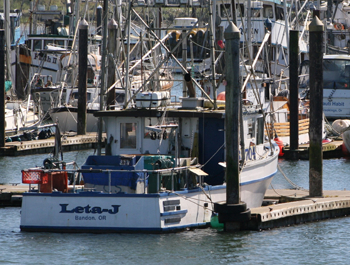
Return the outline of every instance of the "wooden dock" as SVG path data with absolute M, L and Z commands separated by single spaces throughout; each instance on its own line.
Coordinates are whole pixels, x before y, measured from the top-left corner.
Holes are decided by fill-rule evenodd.
M 338 138 L 335 138 L 334 140 L 328 143 L 324 143 L 322 146 L 323 154 L 323 158 L 327 159 L 334 158 L 339 158 L 344 156 L 344 154 L 342 148 L 343 140 Z M 306 160 L 310 159 L 309 158 L 309 144 L 301 144 L 300 146 L 299 144 L 299 149 L 297 150 L 299 159 Z M 284 147 L 283 150 L 285 159 L 289 159 L 291 155 L 291 151 L 290 151 L 289 147 Z
M 300 190 L 289 190 L 282 189 L 278 190 L 268 190 L 265 198 L 271 202 L 275 201 L 277 203 L 262 207 L 250 209 L 252 217 L 250 221 L 243 225 L 243 229 L 248 230 L 255 230 L 257 231 L 274 228 L 302 224 L 308 222 L 313 222 L 326 219 L 339 217 L 350 216 L 350 191 L 331 191 L 327 190 L 323 191 L 323 197 L 312 198 L 308 197 L 308 191 Z
M 11 156 L 28 155 L 48 153 L 52 152 L 52 150 L 55 144 L 55 140 L 54 136 L 47 139 L 41 140 L 37 140 L 17 142 L 6 142 L 5 147 L 0 148 L 0 156 Z M 67 135 L 63 136 L 61 142 L 63 151 L 72 151 L 88 149 L 95 148 L 97 145 L 98 139 L 97 133 L 88 133 L 85 135 L 73 135 L 71 136 Z M 105 136 L 103 136 L 103 144 L 104 142 Z

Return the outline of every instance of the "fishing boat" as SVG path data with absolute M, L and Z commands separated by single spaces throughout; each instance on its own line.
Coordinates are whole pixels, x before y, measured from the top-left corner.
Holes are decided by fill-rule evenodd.
M 338 55 L 323 55 L 323 110 L 326 117 L 331 120 L 340 119 L 347 119 L 350 115 L 350 92 L 349 88 L 350 82 L 350 55 Z M 309 98 L 309 61 L 305 60 L 301 65 L 300 72 L 301 76 L 299 80 L 299 86 L 302 97 Z
M 225 157 L 225 111 L 203 108 L 204 98 L 184 98 L 180 106 L 168 107 L 168 100 L 157 101 L 159 92 L 151 92 L 152 96 L 136 98 L 136 109 L 98 111 L 94 116 L 103 118 L 106 126 L 107 141 L 106 154 L 89 156 L 79 171 L 65 170 L 60 161 L 47 162 L 50 168 L 33 168 L 22 171 L 23 183 L 38 184 L 38 190 L 23 194 L 21 218 L 21 231 L 89 232 L 171 232 L 193 227 L 204 227 L 209 224 L 213 209 L 213 202 L 223 202 L 226 198 L 225 171 L 224 165 Z M 274 143 L 265 140 L 263 117 L 260 107 L 244 104 L 243 126 L 245 138 L 242 170 L 240 180 L 242 199 L 249 208 L 260 206 L 266 190 L 277 171 L 278 146 Z M 76 180 L 68 177 L 69 173 L 81 172 L 84 186 L 76 186 Z M 144 107 L 147 99 L 149 102 L 148 107 Z M 69 179 L 73 182 L 68 186 Z
M 180 102 L 171 102 L 170 91 L 160 89 L 160 78 L 157 86 L 151 77 L 159 72 L 162 64 L 158 64 L 157 68 L 126 102 L 122 109 L 105 109 L 101 105 L 101 110 L 94 113 L 95 117 L 103 119 L 105 125 L 106 139 L 105 154 L 100 147 L 96 155 L 89 156 L 80 169 L 70 169 L 64 161 L 56 156 L 46 159 L 41 167 L 22 170 L 22 182 L 30 184 L 29 192 L 23 194 L 20 229 L 24 231 L 81 232 L 139 232 L 156 233 L 180 231 L 186 229 L 209 226 L 215 204 L 226 200 L 225 158 L 225 109 L 213 105 L 212 99 L 198 97 L 187 81 L 190 97 L 184 96 Z M 251 208 L 261 206 L 265 192 L 277 171 L 279 146 L 267 137 L 264 131 L 266 104 L 263 96 L 257 104 L 244 98 L 242 105 L 241 137 L 240 158 L 240 179 L 241 199 L 246 207 Z M 252 91 L 253 87 L 247 87 L 247 94 L 263 95 L 266 89 L 260 85 L 257 91 Z M 148 26 L 148 31 L 161 45 L 161 41 Z M 131 5 L 129 9 L 139 16 Z M 249 215 L 250 211 L 243 211 L 243 215 Z M 31 189 L 33 184 L 37 184 L 37 189 Z M 170 52 L 164 44 L 163 49 Z
M 7 101 L 5 104 L 5 136 L 11 136 L 21 134 L 20 129 L 37 125 L 41 122 L 39 118 L 35 113 L 31 104 L 31 102 L 13 101 Z
M 349 156 L 350 154 L 350 120 L 348 119 L 336 119 L 332 124 L 332 132 L 339 136 L 343 139 L 342 150 L 344 156 Z

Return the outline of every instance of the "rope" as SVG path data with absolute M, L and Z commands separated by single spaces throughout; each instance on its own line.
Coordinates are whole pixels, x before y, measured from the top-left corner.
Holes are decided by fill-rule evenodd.
M 274 188 L 272 184 L 272 182 L 270 185 L 274 192 L 278 195 L 282 197 L 295 197 L 296 194 L 295 193 L 290 195 L 283 195 L 278 193 Z
M 183 195 L 179 194 L 175 192 L 169 191 L 166 192 L 172 193 L 178 196 L 183 198 L 188 201 L 200 207 L 205 208 L 213 212 L 213 210 L 211 209 L 209 209 L 198 203 L 192 200 L 195 200 L 190 198 L 189 198 Z M 196 201 L 207 202 L 207 201 L 196 199 Z M 210 200 L 212 203 L 211 199 Z
M 281 165 L 277 165 L 279 170 L 284 177 L 290 185 L 292 185 L 295 189 L 300 190 L 307 191 L 307 190 L 297 185 L 290 180 L 285 174 L 282 170 L 280 166 Z

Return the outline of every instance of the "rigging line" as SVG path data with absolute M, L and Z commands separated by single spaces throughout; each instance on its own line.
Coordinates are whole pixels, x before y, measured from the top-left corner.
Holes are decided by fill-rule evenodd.
M 294 197 L 296 197 L 296 193 L 289 195 L 283 195 L 277 192 L 277 191 L 273 186 L 271 182 L 270 185 L 273 191 L 278 195 L 282 197 L 296 198 Z
M 195 45 L 201 48 L 206 50 L 210 50 L 210 48 L 208 48 L 200 44 L 199 44 L 191 39 L 188 40 L 193 43 Z M 216 53 L 223 53 L 226 51 L 224 50 L 215 50 Z
M 74 116 L 69 109 L 69 108 L 67 105 L 66 107 L 68 111 L 71 115 L 75 122 L 77 123 L 77 121 Z
M 204 167 L 219 151 L 224 147 L 226 143 L 225 142 L 221 145 L 223 146 L 220 146 L 216 152 L 207 160 L 205 164 L 201 165 L 200 168 Z
M 203 206 L 205 205 L 202 205 L 198 203 L 197 204 L 194 200 L 202 202 L 206 202 L 208 201 L 197 199 L 193 199 L 177 193 L 169 190 L 168 190 L 165 192 L 171 193 L 183 198 L 184 199 L 200 207 L 205 208 L 213 212 L 213 210 L 206 207 Z M 211 203 L 213 202 L 210 199 Z

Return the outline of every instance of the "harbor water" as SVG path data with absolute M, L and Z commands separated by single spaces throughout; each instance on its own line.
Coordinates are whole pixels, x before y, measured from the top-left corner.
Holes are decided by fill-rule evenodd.
M 0 264 L 136 264 L 268 264 L 347 264 L 350 247 L 348 240 L 350 236 L 350 218 L 346 217 L 258 232 L 254 231 L 245 231 L 233 233 L 228 233 L 210 228 L 198 229 L 171 234 L 70 234 L 21 232 L 19 228 L 20 222 L 20 208 L 11 208 L 0 208 Z M 350 189 L 350 178 L 348 172 L 350 165 L 349 158 L 323 160 L 323 186 L 325 190 L 339 190 Z M 0 157 L 1 183 L 21 183 L 21 169 L 27 168 L 42 164 L 47 155 L 16 157 Z M 290 161 L 280 160 L 279 164 L 282 171 L 292 182 L 303 188 L 308 188 L 308 161 Z M 80 167 L 87 156 L 93 154 L 94 150 L 64 153 L 65 161 L 76 160 Z M 272 183 L 273 188 L 290 188 L 294 187 L 285 178 L 282 173 L 278 172 Z

